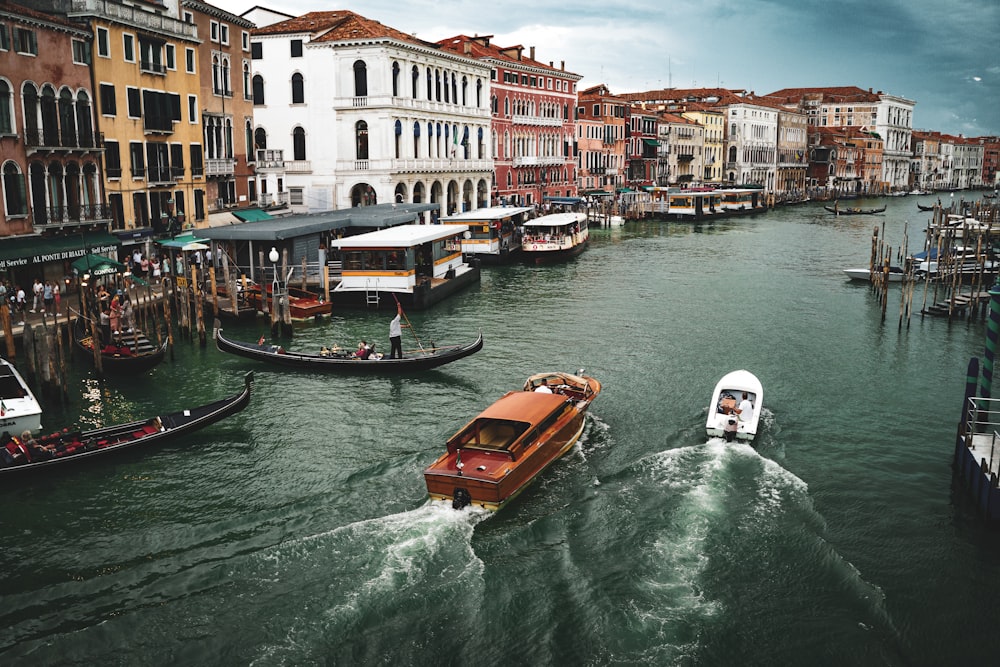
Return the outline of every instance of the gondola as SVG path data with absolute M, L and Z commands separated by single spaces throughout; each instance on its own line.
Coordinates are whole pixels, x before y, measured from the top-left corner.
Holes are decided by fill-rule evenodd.
M 879 208 L 871 208 L 849 207 L 841 208 L 838 206 L 831 206 L 825 205 L 824 208 L 829 212 L 839 215 L 870 215 L 886 212 L 886 206 Z
M 0 477 L 11 476 L 50 469 L 57 466 L 147 446 L 159 441 L 196 431 L 243 410 L 250 400 L 254 373 L 248 372 L 244 379 L 244 388 L 239 394 L 201 406 L 118 425 L 108 426 L 88 431 L 64 431 L 38 437 L 33 441 L 22 442 L 17 438 L 0 444 Z
M 935 205 L 926 206 L 926 205 L 917 204 L 917 206 L 920 211 L 924 211 L 927 212 L 932 211 L 935 209 Z
M 264 362 L 290 367 L 328 372 L 370 374 L 381 374 L 420 371 L 431 369 L 457 360 L 479 351 L 484 346 L 481 332 L 474 342 L 463 345 L 437 346 L 404 352 L 403 358 L 394 359 L 384 356 L 379 359 L 362 359 L 352 358 L 350 350 L 332 350 L 326 354 L 286 351 L 281 346 L 252 342 L 242 342 L 226 338 L 220 328 L 215 335 L 217 346 L 221 351 Z
M 116 334 L 110 343 L 101 348 L 101 364 L 104 372 L 115 374 L 136 374 L 143 373 L 153 368 L 165 358 L 168 343 L 166 339 L 158 347 L 141 332 L 133 331 Z M 78 317 L 74 332 L 74 339 L 77 349 L 92 361 L 94 356 L 92 335 L 86 328 L 86 320 Z

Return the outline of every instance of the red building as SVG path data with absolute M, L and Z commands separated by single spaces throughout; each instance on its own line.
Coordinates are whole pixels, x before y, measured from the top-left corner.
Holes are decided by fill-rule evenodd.
M 461 35 L 437 42 L 442 48 L 483 61 L 491 66 L 491 151 L 495 164 L 490 204 L 538 205 L 553 197 L 575 197 L 577 193 L 576 161 L 573 154 L 575 135 L 574 111 L 577 98 L 577 82 L 583 77 L 565 70 L 565 62 L 557 68 L 551 62 L 547 65 L 535 60 L 535 48 L 531 47 L 526 54 L 523 46 L 500 47 L 491 43 L 492 35 L 468 37 Z

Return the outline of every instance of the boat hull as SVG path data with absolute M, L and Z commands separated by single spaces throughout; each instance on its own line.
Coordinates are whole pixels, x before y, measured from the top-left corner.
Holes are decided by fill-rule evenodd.
M 555 263 L 566 261 L 579 255 L 589 246 L 589 239 L 569 248 L 565 248 L 557 250 L 536 250 L 525 248 L 522 252 L 522 256 L 526 262 L 538 265 L 540 264 Z
M 844 273 L 852 280 L 868 282 L 872 281 L 872 272 L 866 268 L 860 268 L 856 269 L 844 269 Z M 888 276 L 888 282 L 902 282 L 905 275 L 901 269 L 890 269 Z M 876 270 L 874 275 L 880 278 L 883 272 Z
M 38 431 L 41 427 L 41 420 L 42 410 L 40 405 L 23 378 L 12 364 L 4 359 L 0 358 L 0 411 L 0 433 L 6 432 L 18 436 L 25 431 Z
M 134 353 L 116 352 L 101 352 L 101 362 L 103 372 L 114 374 L 140 374 L 150 370 L 164 360 L 169 341 L 165 340 L 157 347 L 144 335 L 140 333 L 134 335 L 127 333 L 121 335 L 120 349 L 125 349 Z M 75 342 L 77 351 L 93 362 L 94 356 L 92 345 L 92 336 L 78 324 L 75 333 Z

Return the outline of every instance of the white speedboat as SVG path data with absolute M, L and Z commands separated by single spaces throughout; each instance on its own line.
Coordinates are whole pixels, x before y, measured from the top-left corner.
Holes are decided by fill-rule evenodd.
M 747 370 L 736 370 L 725 375 L 716 385 L 708 411 L 706 426 L 707 435 L 711 437 L 723 437 L 730 441 L 735 439 L 747 441 L 753 440 L 757 433 L 762 405 L 762 385 L 756 376 Z
M 851 269 L 843 269 L 844 273 L 852 280 L 869 282 L 871 279 L 871 271 L 867 268 L 855 268 Z M 902 282 L 905 276 L 905 272 L 901 267 L 891 266 L 889 270 L 888 278 L 888 282 Z M 882 274 L 882 270 L 878 269 L 874 272 L 878 275 Z
M 42 410 L 40 405 L 17 370 L 7 360 L 0 358 L 0 433 L 6 432 L 12 435 L 19 436 L 25 431 L 35 432 L 40 430 L 41 426 L 40 422 Z

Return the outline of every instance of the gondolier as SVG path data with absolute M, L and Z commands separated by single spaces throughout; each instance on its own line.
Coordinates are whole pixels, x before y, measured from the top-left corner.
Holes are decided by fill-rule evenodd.
M 389 333 L 391 348 L 390 355 L 390 359 L 398 358 L 402 359 L 401 329 L 401 325 L 400 321 L 403 313 L 401 305 L 397 301 L 397 315 L 391 320 L 389 328 Z

